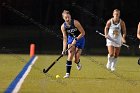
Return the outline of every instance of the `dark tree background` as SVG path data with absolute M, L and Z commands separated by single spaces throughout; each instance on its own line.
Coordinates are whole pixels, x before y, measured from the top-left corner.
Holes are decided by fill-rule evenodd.
M 132 1 L 124 0 L 1 0 L 0 3 L 0 43 L 1 53 L 5 52 L 6 49 L 16 53 L 28 53 L 29 51 L 29 47 L 31 43 L 35 43 L 36 45 L 36 49 L 37 53 L 59 53 L 62 49 L 62 37 L 60 29 L 60 27 L 63 22 L 63 20 L 61 14 L 64 9 L 68 9 L 71 12 L 72 18 L 79 20 L 86 32 L 86 43 L 85 50 L 83 50 L 87 53 L 94 54 L 102 54 L 106 53 L 105 39 L 99 35 L 94 31 L 99 30 L 103 33 L 103 31 L 105 24 L 108 19 L 112 17 L 112 11 L 116 8 L 120 9 L 121 11 L 121 18 L 125 21 L 127 29 L 127 43 L 131 46 L 131 50 L 128 51 L 125 47 L 121 47 L 124 48 L 121 50 L 123 50 L 122 54 L 129 54 L 134 55 L 138 54 L 138 41 L 136 38 L 137 25 L 138 25 L 140 14 L 139 10 L 140 8 L 140 1 L 138 0 L 130 0 Z M 20 15 L 16 11 L 16 13 L 12 10 L 13 9 L 17 11 L 25 15 L 24 17 Z M 9 10 L 5 5 L 12 7 L 13 8 Z M 34 20 L 29 20 L 30 17 Z M 27 17 L 28 16 L 29 18 L 25 18 L 25 16 Z M 43 28 L 46 27 L 47 29 Z

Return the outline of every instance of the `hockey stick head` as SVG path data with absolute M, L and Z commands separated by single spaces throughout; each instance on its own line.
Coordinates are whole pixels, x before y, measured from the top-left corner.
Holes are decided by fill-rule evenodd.
M 43 73 L 47 73 L 47 70 L 43 69 Z

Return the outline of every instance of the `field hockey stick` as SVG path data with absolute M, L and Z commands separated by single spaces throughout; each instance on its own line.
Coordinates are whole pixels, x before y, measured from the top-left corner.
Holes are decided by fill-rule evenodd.
M 43 69 L 43 73 L 47 73 L 59 60 L 59 59 L 63 57 L 64 54 L 62 54 L 50 65 L 47 69 Z M 66 52 L 73 46 L 70 46 L 67 50 L 63 51 Z
M 100 32 L 96 30 L 96 33 L 100 34 L 101 36 L 105 37 L 105 35 Z M 107 39 L 112 40 L 110 41 L 117 43 L 115 44 L 119 44 L 119 43 L 112 39 L 108 37 Z M 128 48 L 129 50 L 129 45 L 123 43 L 122 45 Z

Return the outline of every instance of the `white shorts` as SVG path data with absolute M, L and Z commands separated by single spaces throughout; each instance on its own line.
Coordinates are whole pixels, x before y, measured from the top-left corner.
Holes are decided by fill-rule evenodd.
M 112 46 L 117 47 L 121 47 L 122 43 L 121 44 L 121 40 L 117 40 L 114 42 L 108 39 L 106 41 L 106 46 Z M 115 43 L 116 42 L 118 43 Z

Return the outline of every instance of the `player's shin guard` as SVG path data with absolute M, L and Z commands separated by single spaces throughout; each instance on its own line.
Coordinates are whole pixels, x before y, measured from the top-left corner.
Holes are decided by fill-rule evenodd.
M 72 63 L 72 61 L 68 61 L 67 59 L 66 68 L 66 73 L 69 73 L 70 74 Z
M 106 65 L 107 69 L 111 69 L 111 65 L 113 60 L 113 56 L 112 58 L 108 53 L 108 61 Z
M 111 66 L 111 71 L 114 71 L 116 66 L 117 60 L 117 58 L 113 58 L 113 60 Z

